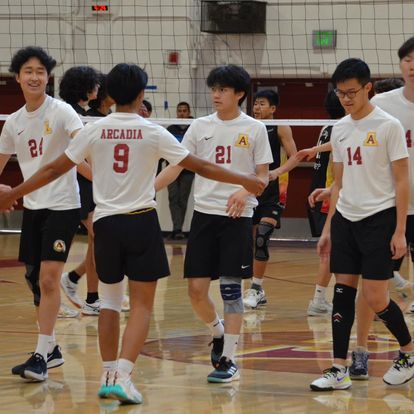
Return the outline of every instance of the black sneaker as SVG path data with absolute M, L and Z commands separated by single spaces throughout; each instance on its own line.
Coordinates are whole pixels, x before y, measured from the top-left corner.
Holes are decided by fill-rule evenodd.
M 212 345 L 211 354 L 211 361 L 213 368 L 214 366 L 215 369 L 219 362 L 222 355 L 224 343 L 224 336 L 220 337 L 213 337 L 213 340 L 208 345 Z
M 52 352 L 47 354 L 47 369 L 50 369 L 58 367 L 62 365 L 65 361 L 62 355 L 60 346 L 56 345 L 52 351 Z
M 47 369 L 52 369 L 61 366 L 65 361 L 62 355 L 60 346 L 56 345 L 53 350 L 52 352 L 47 354 Z M 30 357 L 25 363 L 17 365 L 11 369 L 13 375 L 22 375 L 23 372 L 27 364 L 30 360 Z M 31 355 L 35 354 L 33 352 L 29 354 Z
M 47 369 L 47 365 L 42 355 L 38 354 L 39 353 L 34 353 L 29 359 L 26 363 L 23 372 L 19 375 L 23 378 L 35 381 L 42 381 L 46 380 L 48 376 Z
M 240 374 L 238 368 L 234 363 L 234 362 L 230 360 L 223 356 L 217 365 L 215 370 L 210 373 L 207 378 L 208 382 L 213 383 L 226 383 L 234 381 L 239 380 Z

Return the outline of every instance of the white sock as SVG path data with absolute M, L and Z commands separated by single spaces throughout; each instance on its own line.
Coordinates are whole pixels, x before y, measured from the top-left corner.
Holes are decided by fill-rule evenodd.
M 394 286 L 398 288 L 403 287 L 406 282 L 406 281 L 401 275 L 399 272 L 400 271 L 393 271 L 393 276 Z
M 356 352 L 363 353 L 361 352 L 368 353 L 368 349 L 366 347 L 362 346 L 356 346 L 354 350 Z
M 132 372 L 135 365 L 133 362 L 126 359 L 120 358 L 118 361 L 118 366 L 117 371 L 123 376 L 130 376 Z
M 105 371 L 109 371 L 111 372 L 116 371 L 118 365 L 118 361 L 116 360 L 114 361 L 104 361 L 102 362 L 103 370 Z
M 217 337 L 222 337 L 224 334 L 224 327 L 220 320 L 218 315 L 216 313 L 216 316 L 214 320 L 210 323 L 207 323 L 208 328 L 209 328 L 212 335 L 214 337 L 219 338 Z
M 338 364 L 335 364 L 334 362 L 333 367 L 337 368 L 341 370 L 341 372 L 345 372 L 346 371 L 346 367 L 342 365 Z
M 56 345 L 56 343 L 55 330 L 53 330 L 51 337 L 51 339 L 48 344 L 48 348 L 47 352 L 50 353 L 52 352 Z
M 252 280 L 252 285 L 256 285 L 262 287 L 264 279 L 263 278 L 253 277 Z
M 224 356 L 228 359 L 232 361 L 234 361 L 234 357 L 240 335 L 228 334 L 224 334 L 224 343 L 222 356 Z
M 326 300 L 325 297 L 326 289 L 327 288 L 319 285 L 316 285 L 315 287 L 314 300 L 318 302 L 322 302 Z
M 44 359 L 47 363 L 47 357 L 49 342 L 53 341 L 52 340 L 52 336 L 40 334 L 38 336 L 38 341 L 37 346 L 35 352 L 43 356 Z

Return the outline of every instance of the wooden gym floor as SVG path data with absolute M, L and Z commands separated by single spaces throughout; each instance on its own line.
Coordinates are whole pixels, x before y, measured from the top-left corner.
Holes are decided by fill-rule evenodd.
M 208 330 L 194 317 L 187 295 L 186 284 L 181 275 L 186 244 L 167 244 L 167 250 L 171 266 L 172 276 L 159 282 L 151 329 L 143 353 L 138 360 L 133 375 L 134 382 L 145 398 L 142 406 L 120 406 L 115 402 L 99 400 L 96 395 L 101 371 L 100 359 L 97 344 L 97 318 L 91 316 L 57 321 L 56 329 L 58 341 L 62 348 L 66 362 L 63 366 L 49 371 L 49 379 L 43 383 L 28 383 L 10 373 L 11 367 L 26 360 L 36 344 L 37 330 L 31 298 L 24 280 L 24 268 L 16 261 L 19 235 L 0 235 L 0 413 L 77 413 L 81 414 L 104 413 L 130 414 L 163 413 L 195 414 L 306 413 L 414 413 L 414 381 L 403 386 L 392 388 L 382 383 L 382 377 L 399 348 L 380 322 L 374 322 L 370 343 L 370 381 L 354 382 L 351 390 L 322 393 L 309 391 L 309 383 L 330 365 L 331 339 L 330 321 L 328 317 L 306 317 L 306 310 L 313 293 L 318 260 L 314 245 L 277 245 L 272 247 L 265 285 L 268 304 L 258 310 L 246 312 L 237 358 L 241 373 L 241 380 L 227 385 L 208 384 L 205 377 L 212 369 L 209 363 Z M 86 246 L 85 237 L 79 236 L 73 246 L 66 268 L 70 269 L 82 259 Z M 402 274 L 412 279 L 412 271 L 406 260 L 403 265 Z M 211 292 L 218 305 L 221 301 L 216 281 Z M 414 325 L 414 315 L 405 315 L 411 331 Z M 86 288 L 83 280 L 80 284 L 83 299 Z M 122 315 L 122 322 L 127 321 L 128 313 Z M 354 334 L 351 341 L 351 350 L 355 342 Z

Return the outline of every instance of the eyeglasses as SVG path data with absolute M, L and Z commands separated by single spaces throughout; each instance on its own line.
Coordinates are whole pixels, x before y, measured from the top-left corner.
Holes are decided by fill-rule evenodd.
M 346 96 L 348 99 L 352 99 L 355 98 L 356 94 L 364 88 L 366 84 L 364 84 L 357 90 L 349 91 L 345 92 L 338 89 L 334 89 L 334 91 L 337 97 L 341 99 L 344 99 Z

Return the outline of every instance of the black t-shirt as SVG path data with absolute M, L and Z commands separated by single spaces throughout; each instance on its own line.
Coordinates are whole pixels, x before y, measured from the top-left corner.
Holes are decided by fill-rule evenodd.
M 330 152 L 320 152 L 317 153 L 314 165 L 314 172 L 311 184 L 310 192 L 317 188 L 324 188 L 326 184 L 326 175 L 330 156 Z M 330 141 L 333 126 L 326 126 L 321 133 L 317 143 L 317 146 L 324 144 Z

